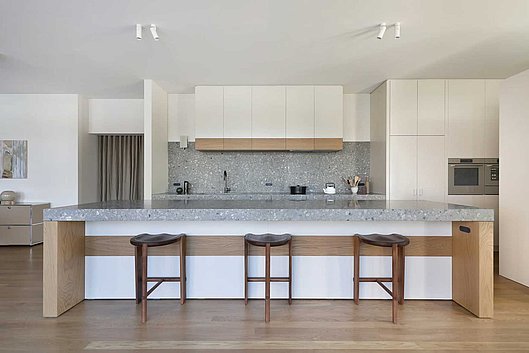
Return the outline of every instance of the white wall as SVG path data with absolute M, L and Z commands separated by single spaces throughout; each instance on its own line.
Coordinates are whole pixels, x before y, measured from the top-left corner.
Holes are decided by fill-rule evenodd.
M 89 132 L 95 134 L 110 134 L 114 133 L 121 134 L 136 134 L 144 132 L 144 114 L 143 99 L 89 99 Z
M 161 87 L 152 80 L 144 80 L 144 200 L 152 200 L 152 193 L 159 193 L 166 192 L 168 187 L 168 95 Z
M 370 141 L 370 94 L 344 94 L 344 141 Z M 169 141 L 174 142 L 179 142 L 181 135 L 187 135 L 190 141 L 195 141 L 195 115 L 194 94 L 168 94 L 168 121 Z
M 20 95 L 0 94 L 0 139 L 15 139 L 28 140 L 28 178 L 15 180 L 9 179 L 0 179 L 0 190 L 15 190 L 19 195 L 19 201 L 36 201 L 51 202 L 53 206 L 69 205 L 78 203 L 78 96 L 67 94 L 49 94 Z
M 78 128 L 78 184 L 78 203 L 85 203 L 96 202 L 98 199 L 98 188 L 97 184 L 98 176 L 98 136 L 89 134 L 89 100 L 79 95 L 78 106 L 78 115 L 79 119 Z
M 344 94 L 344 141 L 354 141 L 358 142 L 363 141 L 370 141 L 370 94 Z
M 195 109 L 194 94 L 168 94 L 168 138 L 170 142 L 180 142 L 180 135 L 187 135 L 190 141 L 195 141 Z
M 529 149 L 529 69 L 519 74 L 506 79 L 502 84 L 500 96 L 500 180 L 499 209 L 501 222 L 500 227 L 499 252 L 500 258 L 499 271 L 501 275 L 520 283 L 529 286 L 529 258 L 526 253 L 529 248 L 529 215 L 527 199 L 529 192 L 529 164 L 524 156 Z

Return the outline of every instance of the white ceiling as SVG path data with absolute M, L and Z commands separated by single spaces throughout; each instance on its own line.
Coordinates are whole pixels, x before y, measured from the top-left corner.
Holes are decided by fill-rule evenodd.
M 94 97 L 142 97 L 142 80 L 147 77 L 156 80 L 170 93 L 193 92 L 193 86 L 207 84 L 343 84 L 347 93 L 369 92 L 382 81 L 389 78 L 503 78 L 529 68 L 529 0 L 186 0 L 0 0 L 0 93 L 79 93 Z M 394 40 L 392 28 L 388 30 L 383 40 L 376 40 L 378 22 L 402 22 L 402 39 Z M 155 43 L 147 29 L 141 42 L 135 39 L 135 23 L 157 23 L 161 40 Z

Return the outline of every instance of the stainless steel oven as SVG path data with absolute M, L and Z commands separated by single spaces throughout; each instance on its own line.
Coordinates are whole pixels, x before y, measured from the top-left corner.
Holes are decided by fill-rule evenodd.
M 484 172 L 485 164 L 484 166 L 485 159 L 481 158 L 449 158 L 448 163 L 448 195 L 481 195 L 485 193 L 485 177 Z

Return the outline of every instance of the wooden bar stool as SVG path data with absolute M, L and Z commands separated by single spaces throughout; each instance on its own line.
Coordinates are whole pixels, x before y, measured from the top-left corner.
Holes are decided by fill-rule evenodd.
M 288 282 L 289 286 L 289 306 L 292 302 L 292 236 L 289 234 L 245 234 L 244 241 L 244 253 L 245 261 L 244 265 L 245 269 L 245 285 L 244 289 L 245 295 L 245 306 L 248 302 L 248 282 L 265 282 L 265 322 L 270 322 L 270 282 Z M 271 251 L 271 247 L 275 247 L 284 245 L 288 243 L 289 249 L 289 273 L 288 277 L 270 277 Z M 260 247 L 265 247 L 265 277 L 248 277 L 249 245 L 252 245 Z
M 185 265 L 186 249 L 186 238 L 185 234 L 173 235 L 172 234 L 140 234 L 130 239 L 130 243 L 135 246 L 135 277 L 136 299 L 137 304 L 141 302 L 142 306 L 141 318 L 141 322 L 145 323 L 147 319 L 147 298 L 158 286 L 164 282 L 180 282 L 180 303 L 184 305 L 186 298 L 186 269 Z M 148 248 L 162 246 L 180 242 L 180 277 L 148 277 L 147 270 Z M 157 282 L 151 289 L 147 290 L 147 286 L 148 282 Z
M 408 245 L 410 241 L 407 237 L 397 234 L 391 234 L 387 235 L 379 234 L 362 235 L 356 234 L 354 237 L 354 297 L 355 304 L 359 304 L 359 286 L 360 282 L 377 282 L 392 298 L 392 319 L 393 323 L 397 323 L 397 304 L 404 304 L 404 288 L 405 258 L 404 247 Z M 360 277 L 360 243 L 365 243 L 375 246 L 392 248 L 392 277 L 387 278 L 375 277 L 365 278 Z M 392 282 L 392 290 L 391 290 L 382 282 Z

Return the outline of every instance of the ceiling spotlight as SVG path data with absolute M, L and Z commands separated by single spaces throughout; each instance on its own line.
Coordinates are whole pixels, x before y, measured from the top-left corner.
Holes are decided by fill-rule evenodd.
M 136 24 L 136 39 L 138 40 L 142 40 L 142 29 L 143 29 L 141 24 Z
M 152 35 L 154 40 L 157 41 L 159 40 L 159 37 L 157 33 L 157 26 L 155 24 L 151 24 L 150 29 Z
M 377 36 L 378 39 L 382 39 L 384 35 L 387 28 L 386 23 L 381 23 L 379 26 L 379 32 Z
M 401 26 L 400 22 L 396 22 L 394 25 L 395 31 L 395 38 L 398 39 L 401 37 Z

